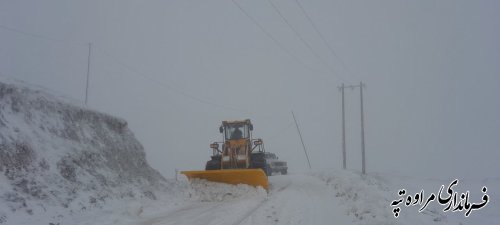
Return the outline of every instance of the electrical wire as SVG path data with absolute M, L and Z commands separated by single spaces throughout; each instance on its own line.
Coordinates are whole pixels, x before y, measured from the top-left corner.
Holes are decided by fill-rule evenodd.
M 341 64 L 344 69 L 350 74 L 352 74 L 344 62 L 338 55 L 333 48 L 326 39 L 322 33 L 313 21 L 311 17 L 310 17 L 305 9 L 299 1 L 300 0 L 294 0 L 300 9 L 303 14 L 304 14 L 308 21 L 319 36 L 332 54 L 333 56 L 337 58 L 337 59 Z
M 0 25 L 0 29 L 6 30 L 9 31 L 20 34 L 34 38 L 46 40 L 63 43 L 77 45 L 88 45 L 88 43 L 79 42 L 75 41 L 71 41 L 60 39 L 55 38 L 47 36 L 34 33 L 28 32 L 21 30 L 9 27 L 2 25 Z
M 312 72 L 316 72 L 312 68 L 302 61 L 299 57 L 294 54 L 287 48 L 267 30 L 253 17 L 238 3 L 237 4 L 236 0 L 232 0 L 232 1 L 238 9 L 256 25 L 264 34 L 268 37 L 279 47 L 291 57 L 301 64 L 306 68 Z
M 101 47 L 96 47 L 98 46 L 92 45 L 110 58 L 123 67 L 144 79 L 151 81 L 151 82 L 173 91 L 185 97 L 193 100 L 200 103 L 213 106 L 215 107 L 222 108 L 229 110 L 243 112 L 247 113 L 245 111 L 231 107 L 226 106 L 209 101 L 207 101 L 193 95 L 187 93 L 175 87 L 164 82 L 159 81 L 143 74 L 133 67 L 123 62 L 116 57 L 105 50 Z M 30 32 L 23 31 L 18 29 L 11 28 L 0 24 L 0 29 L 6 30 L 12 32 L 35 38 L 64 43 L 77 45 L 88 46 L 90 43 L 84 43 L 64 40 L 51 37 Z
M 179 94 L 180 95 L 200 103 L 208 105 L 233 111 L 243 112 L 247 113 L 246 111 L 231 107 L 230 107 L 213 102 L 205 100 L 193 95 L 187 93 L 165 82 L 160 81 L 152 78 L 138 71 L 138 70 L 131 66 L 125 63 L 116 57 L 105 50 L 101 47 L 96 48 L 98 49 L 104 54 L 126 69 L 132 72 L 138 76 L 151 82 L 175 92 Z
M 278 8 L 273 2 L 272 0 L 268 0 L 268 1 L 274 10 L 288 26 L 293 32 L 301 41 L 311 52 L 332 74 L 341 80 L 345 82 L 346 82 L 344 78 L 342 77 L 321 57 L 312 47 L 302 36 L 298 31 L 286 18 Z

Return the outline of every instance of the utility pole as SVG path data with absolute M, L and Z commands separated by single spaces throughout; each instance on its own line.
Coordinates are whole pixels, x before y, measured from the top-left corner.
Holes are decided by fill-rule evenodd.
M 311 170 L 311 166 L 309 158 L 307 152 L 305 145 L 303 141 L 303 140 L 298 124 L 294 115 L 293 111 L 291 112 L 297 129 L 299 135 L 303 148 L 303 149 L 305 153 L 306 158 L 308 162 L 309 167 Z
M 343 82 L 341 87 L 342 99 L 342 146 L 343 164 L 343 169 L 346 169 L 346 150 L 345 125 L 345 100 L 344 89 L 345 87 Z
M 365 151 L 365 145 L 364 126 L 364 118 L 363 99 L 363 91 L 364 85 L 361 81 L 359 86 L 360 88 L 360 102 L 361 120 L 361 140 L 362 158 L 362 173 L 365 174 L 366 174 L 366 170 Z
M 359 85 L 350 85 L 346 86 L 343 84 L 339 88 L 342 94 L 342 138 L 343 144 L 342 142 L 343 156 L 343 168 L 346 169 L 346 153 L 345 132 L 345 108 L 344 89 L 347 88 L 351 88 L 351 90 L 355 88 L 360 88 L 360 97 L 361 125 L 361 140 L 362 162 L 362 173 L 366 175 L 366 170 L 365 149 L 365 145 L 364 124 L 364 116 L 363 89 L 365 86 L 361 81 Z
M 92 43 L 88 43 L 88 58 L 87 73 L 86 84 L 85 101 L 85 105 L 87 105 L 88 101 L 88 95 L 89 83 L 90 67 L 91 59 L 91 55 Z

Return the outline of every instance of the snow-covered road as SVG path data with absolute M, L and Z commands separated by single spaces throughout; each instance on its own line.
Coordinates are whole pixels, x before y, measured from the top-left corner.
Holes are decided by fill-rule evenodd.
M 334 220 L 340 224 L 348 224 L 352 222 L 352 218 L 346 215 L 336 202 L 334 192 L 328 187 L 326 183 L 315 177 L 311 176 L 295 174 L 284 176 L 274 176 L 270 177 L 271 188 L 268 196 L 262 196 L 254 195 L 255 198 L 238 198 L 227 201 L 205 202 L 191 202 L 178 208 L 171 209 L 166 212 L 161 212 L 161 215 L 152 215 L 137 223 L 142 225 L 197 224 L 229 225 L 264 224 L 332 224 Z
M 344 213 L 333 191 L 326 184 L 326 183 L 315 177 L 311 176 L 297 174 L 293 174 L 288 176 L 279 176 L 271 177 L 269 181 L 273 184 L 273 188 L 270 193 L 267 201 L 246 218 L 239 224 L 335 224 L 347 224 L 351 223 L 352 219 Z

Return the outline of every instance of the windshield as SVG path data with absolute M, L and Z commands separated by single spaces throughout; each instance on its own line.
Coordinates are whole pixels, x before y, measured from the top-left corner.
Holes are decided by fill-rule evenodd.
M 226 140 L 240 139 L 243 138 L 249 138 L 248 125 L 242 124 L 228 124 L 225 128 L 225 136 Z

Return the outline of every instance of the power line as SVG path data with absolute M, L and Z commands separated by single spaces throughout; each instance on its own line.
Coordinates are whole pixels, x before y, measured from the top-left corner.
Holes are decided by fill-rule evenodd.
M 195 96 L 191 95 L 172 86 L 166 83 L 156 80 L 144 75 L 139 71 L 118 59 L 114 56 L 106 51 L 102 48 L 98 48 L 99 50 L 119 64 L 125 68 L 131 71 L 137 75 L 152 82 L 167 88 L 187 98 L 189 98 L 198 102 L 216 107 L 228 109 L 230 110 L 243 112 L 243 111 L 235 108 L 229 107 L 212 102 L 204 100 Z M 18 29 L 12 28 L 2 25 L 0 25 L 0 29 L 1 29 L 16 33 L 34 38 L 47 40 L 55 42 L 60 42 L 64 43 L 77 45 L 88 46 L 89 50 L 88 62 L 90 62 L 90 56 L 91 46 L 96 46 L 89 43 L 83 43 L 68 41 L 51 37 L 30 32 L 23 31 Z M 88 100 L 88 80 L 90 65 L 88 63 L 87 77 L 87 84 L 86 89 L 85 104 Z
M 235 108 L 222 105 L 213 102 L 207 101 L 193 95 L 187 93 L 177 88 L 176 88 L 169 84 L 152 78 L 148 76 L 143 74 L 133 67 L 123 62 L 116 57 L 100 47 L 96 48 L 98 49 L 103 53 L 112 59 L 117 63 L 126 69 L 132 72 L 138 76 L 158 85 L 173 91 L 185 97 L 195 101 L 201 103 L 215 107 L 222 108 L 234 111 L 243 112 L 248 113 L 244 111 L 236 108 Z
M 268 0 L 268 1 L 274 10 L 282 19 L 294 33 L 301 41 L 311 52 L 331 73 L 335 76 L 337 76 L 340 80 L 345 81 L 341 76 L 337 74 L 335 70 L 329 66 L 329 65 L 312 47 L 302 36 L 295 28 L 286 18 L 278 8 L 272 1 L 273 0 Z
M 12 32 L 27 36 L 34 38 L 48 40 L 50 41 L 63 43 L 77 45 L 81 45 L 85 46 L 89 44 L 80 42 L 72 41 L 65 40 L 51 37 L 30 32 L 28 32 L 21 30 L 9 27 L 2 25 L 0 25 L 0 29 L 6 30 Z
M 329 50 L 339 61 L 343 67 L 346 71 L 352 74 L 342 59 L 338 56 L 333 48 L 328 42 L 324 36 L 320 31 L 306 11 L 302 5 L 299 1 L 300 0 L 295 0 L 296 3 L 311 25 L 316 32 L 320 37 Z
M 88 51 L 87 68 L 86 85 L 85 92 L 85 104 L 86 106 L 88 102 L 89 80 L 90 71 L 91 47 L 91 43 L 83 43 L 74 41 L 70 41 L 51 37 L 21 30 L 9 27 L 2 25 L 0 25 L 0 29 L 4 30 L 18 34 L 29 37 L 39 39 L 46 40 L 59 43 L 70 44 L 76 46 L 88 46 L 89 52 Z
M 235 1 L 237 0 L 232 0 L 232 1 L 240 11 L 252 21 L 259 29 L 286 53 L 297 61 L 309 70 L 313 72 L 314 72 L 314 70 L 300 59 L 299 57 L 295 55 L 268 31 L 253 17 L 239 4 Z

